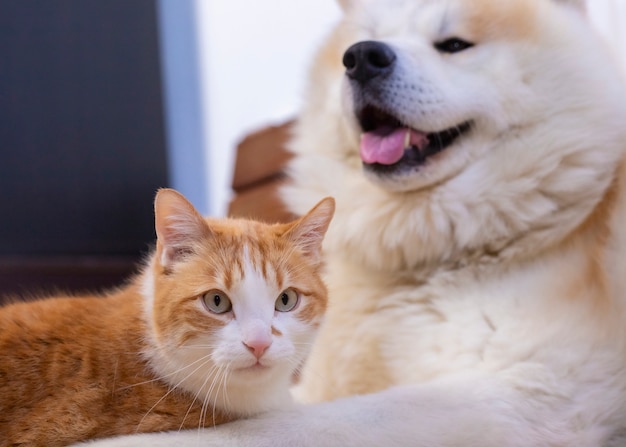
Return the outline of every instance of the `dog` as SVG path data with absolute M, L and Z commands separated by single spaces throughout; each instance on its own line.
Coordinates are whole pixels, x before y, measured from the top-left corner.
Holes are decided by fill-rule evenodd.
M 284 191 L 284 199 L 294 213 L 302 213 L 325 195 L 335 196 L 338 210 L 325 241 L 327 280 L 331 297 L 328 314 L 294 393 L 305 404 L 198 433 L 164 434 L 122 439 L 106 445 L 272 446 L 611 447 L 626 446 L 626 89 L 623 77 L 589 24 L 581 0 L 343 0 L 344 17 L 314 59 L 307 95 L 291 145 L 296 156 L 290 166 L 291 183 Z

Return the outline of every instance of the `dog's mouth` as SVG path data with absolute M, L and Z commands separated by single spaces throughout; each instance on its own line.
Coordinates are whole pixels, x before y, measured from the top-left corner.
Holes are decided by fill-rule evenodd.
M 367 169 L 376 171 L 380 173 L 395 171 L 399 168 L 413 168 L 423 165 L 429 157 L 441 152 L 450 146 L 462 135 L 471 130 L 471 122 L 467 121 L 455 126 L 439 132 L 426 133 L 408 126 L 395 117 L 373 106 L 367 106 L 357 113 L 357 118 L 363 131 L 360 143 L 360 155 L 364 165 Z

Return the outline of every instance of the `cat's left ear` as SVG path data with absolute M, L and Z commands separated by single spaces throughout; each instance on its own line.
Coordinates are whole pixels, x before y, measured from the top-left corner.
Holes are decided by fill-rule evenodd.
M 155 228 L 157 236 L 157 257 L 163 267 L 169 267 L 174 263 L 180 260 L 186 255 L 194 250 L 194 246 L 203 238 L 207 236 L 210 232 L 209 228 L 204 219 L 195 208 L 183 195 L 172 189 L 160 189 L 155 198 Z
M 315 262 L 321 262 L 321 258 L 322 242 L 335 211 L 335 201 L 331 196 L 323 199 L 304 216 L 293 223 L 291 228 L 284 235 L 292 240 Z

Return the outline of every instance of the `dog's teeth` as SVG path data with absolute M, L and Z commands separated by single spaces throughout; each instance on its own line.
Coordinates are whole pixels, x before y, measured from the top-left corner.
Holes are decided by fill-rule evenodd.
M 404 143 L 404 148 L 406 148 L 410 147 L 410 141 L 411 133 L 410 129 L 407 129 L 405 136 Z

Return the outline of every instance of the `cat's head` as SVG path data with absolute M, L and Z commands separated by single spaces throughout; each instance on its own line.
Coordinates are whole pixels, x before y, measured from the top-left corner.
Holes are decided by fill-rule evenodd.
M 320 276 L 322 264 L 321 249 L 322 241 L 334 212 L 334 200 L 328 197 L 320 202 L 302 218 L 291 223 L 271 225 L 249 220 L 203 218 L 185 198 L 174 190 L 164 189 L 158 192 L 155 202 L 156 249 L 142 280 L 149 331 L 149 347 L 146 352 L 153 370 L 172 386 L 185 390 L 224 410 L 240 414 L 248 414 L 277 406 L 277 401 L 285 398 L 291 375 L 304 361 L 326 308 L 327 290 Z

